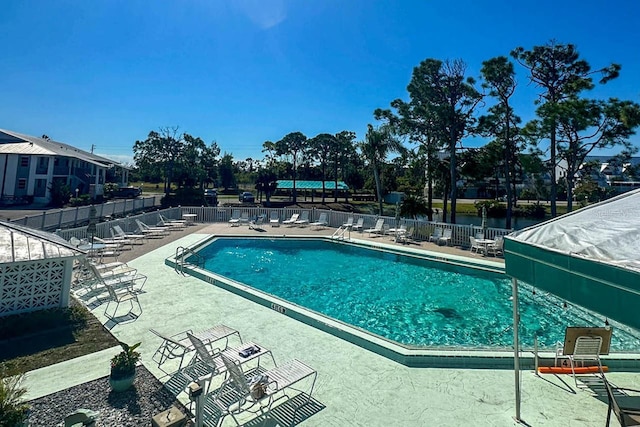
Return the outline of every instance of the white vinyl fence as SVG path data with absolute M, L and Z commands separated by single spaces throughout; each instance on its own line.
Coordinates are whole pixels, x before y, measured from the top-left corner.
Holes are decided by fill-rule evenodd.
M 91 206 L 81 206 L 70 208 L 49 210 L 39 214 L 11 220 L 12 222 L 32 228 L 47 231 L 53 231 L 57 229 L 73 227 L 77 227 L 88 222 L 90 210 Z M 140 198 L 116 200 L 102 204 L 95 205 L 97 217 L 100 219 L 122 216 L 145 209 L 152 208 L 155 204 L 155 197 Z
M 320 209 L 282 208 L 275 209 L 262 207 L 175 207 L 99 223 L 96 228 L 96 237 L 110 237 L 110 228 L 114 225 L 119 225 L 127 232 L 134 232 L 137 228 L 136 219 L 153 226 L 159 222 L 159 214 L 169 219 L 181 219 L 183 214 L 196 214 L 195 221 L 199 223 L 225 223 L 230 220 L 234 211 L 247 212 L 249 218 L 256 218 L 263 214 L 268 221 L 273 210 L 277 211 L 281 222 L 290 218 L 294 214 L 309 211 L 310 222 L 317 220 L 321 213 L 326 213 L 329 227 L 337 228 L 346 222 L 349 217 L 353 217 L 356 223 L 361 216 L 364 220 L 363 229 L 373 228 L 378 218 L 383 218 L 390 229 L 403 225 L 407 228 L 414 228 L 413 236 L 415 240 L 428 240 L 435 228 L 452 229 L 452 235 L 451 244 L 455 246 L 467 247 L 471 244 L 469 238 L 482 231 L 481 227 L 470 225 L 461 225 L 402 218 L 398 220 L 394 217 L 381 217 L 374 215 L 360 214 Z M 71 229 L 58 230 L 57 234 L 67 240 L 71 237 L 87 238 L 87 227 L 83 226 Z M 485 238 L 491 239 L 508 234 L 513 230 L 495 228 L 485 228 Z

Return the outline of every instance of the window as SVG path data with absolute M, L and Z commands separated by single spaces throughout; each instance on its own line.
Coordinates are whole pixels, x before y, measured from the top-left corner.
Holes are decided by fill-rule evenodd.
M 26 187 L 27 180 L 24 178 L 20 178 L 18 181 L 18 189 L 25 189 Z
M 25 167 L 29 166 L 29 157 L 23 156 L 22 158 L 21 156 L 21 161 L 20 165 L 23 167 Z

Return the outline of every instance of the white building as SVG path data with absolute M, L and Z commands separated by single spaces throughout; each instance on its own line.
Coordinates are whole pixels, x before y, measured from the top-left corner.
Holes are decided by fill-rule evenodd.
M 8 204 L 26 202 L 46 203 L 50 201 L 51 186 L 55 181 L 68 185 L 73 195 L 89 194 L 93 198 L 103 195 L 108 169 L 118 170 L 120 185 L 127 185 L 129 169 L 114 161 L 76 148 L 64 143 L 17 133 L 9 130 L 0 129 L 0 204 Z

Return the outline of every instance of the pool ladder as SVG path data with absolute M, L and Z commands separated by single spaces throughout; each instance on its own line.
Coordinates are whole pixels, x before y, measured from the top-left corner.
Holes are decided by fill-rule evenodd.
M 175 260 L 175 264 L 174 269 L 175 271 L 184 275 L 184 266 L 190 264 L 194 264 L 199 267 L 204 266 L 204 259 L 201 255 L 189 248 L 180 246 L 176 249 Z M 195 262 L 186 262 L 185 258 L 189 256 L 193 256 L 195 258 Z
M 349 231 L 350 227 L 346 226 L 341 226 L 333 233 L 332 238 L 333 239 L 340 239 L 344 240 L 345 238 L 345 234 Z

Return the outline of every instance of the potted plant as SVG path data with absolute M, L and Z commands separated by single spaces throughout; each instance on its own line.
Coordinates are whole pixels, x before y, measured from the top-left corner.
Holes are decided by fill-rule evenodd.
M 5 377 L 4 372 L 0 372 L 0 426 L 19 427 L 28 426 L 28 420 L 29 406 L 24 402 L 23 397 L 27 391 L 21 384 L 23 378 L 23 374 L 9 377 Z
M 135 372 L 136 364 L 141 356 L 136 350 L 140 345 L 140 343 L 130 346 L 123 342 L 119 342 L 119 343 L 123 350 L 111 359 L 111 370 L 109 380 L 112 390 L 117 391 L 124 391 L 130 388 L 133 384 L 135 377 Z

